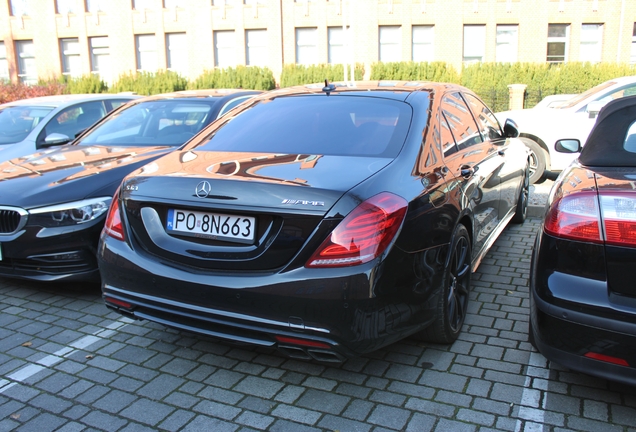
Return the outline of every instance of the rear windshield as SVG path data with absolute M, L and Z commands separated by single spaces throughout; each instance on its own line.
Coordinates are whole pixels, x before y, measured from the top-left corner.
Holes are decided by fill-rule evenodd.
M 352 155 L 358 156 L 395 157 L 399 152 L 403 144 L 411 121 L 412 111 L 409 105 L 403 102 L 381 98 L 347 95 L 309 95 L 301 96 L 282 97 L 261 102 L 247 109 L 214 130 L 209 139 L 198 146 L 197 150 L 240 152 L 263 152 L 289 154 Z
M 140 146 L 147 145 L 163 145 L 176 146 L 182 144 L 192 137 L 206 125 L 212 121 L 212 107 L 210 103 L 194 101 L 172 100 L 163 100 L 139 103 L 123 109 L 108 118 L 84 137 L 79 144 L 86 145 Z
M 38 125 L 41 120 L 49 114 L 54 109 L 51 107 L 25 106 L 14 106 L 0 109 L 0 145 L 12 144 L 24 140 L 31 131 Z

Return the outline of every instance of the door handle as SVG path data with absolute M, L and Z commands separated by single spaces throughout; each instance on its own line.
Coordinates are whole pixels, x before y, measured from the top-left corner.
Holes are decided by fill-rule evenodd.
M 505 151 L 503 150 L 499 150 L 498 153 L 498 155 L 503 156 L 505 155 Z

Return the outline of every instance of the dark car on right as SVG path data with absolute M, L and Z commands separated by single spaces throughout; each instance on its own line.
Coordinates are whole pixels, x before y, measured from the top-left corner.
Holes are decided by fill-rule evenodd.
M 579 140 L 561 140 L 556 143 L 558 151 L 574 153 L 581 151 L 578 159 L 561 174 L 555 183 L 548 199 L 545 217 L 536 241 L 532 259 L 530 282 L 530 342 L 548 359 L 574 370 L 636 386 L 636 95 L 609 102 L 601 111 L 596 123 L 583 149 Z

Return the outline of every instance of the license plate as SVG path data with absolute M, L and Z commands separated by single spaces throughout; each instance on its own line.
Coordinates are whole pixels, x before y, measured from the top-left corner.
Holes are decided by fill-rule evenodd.
M 255 235 L 255 218 L 251 217 L 193 211 L 189 211 L 173 209 L 169 209 L 167 220 L 167 231 L 203 238 L 226 240 L 245 243 L 253 243 Z

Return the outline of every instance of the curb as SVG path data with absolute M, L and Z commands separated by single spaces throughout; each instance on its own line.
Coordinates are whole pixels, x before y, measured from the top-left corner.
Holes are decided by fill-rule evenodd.
M 527 217 L 543 217 L 545 212 L 545 206 L 541 205 L 528 205 L 527 210 Z

